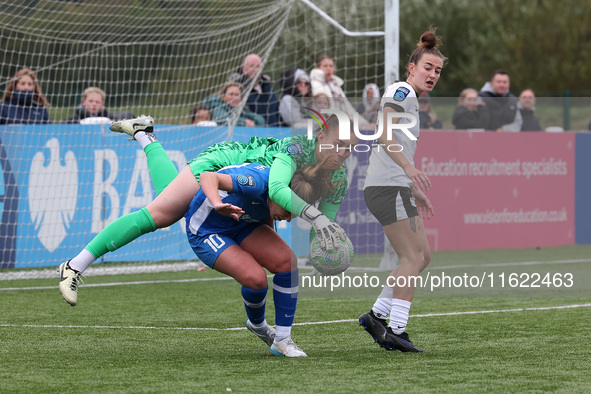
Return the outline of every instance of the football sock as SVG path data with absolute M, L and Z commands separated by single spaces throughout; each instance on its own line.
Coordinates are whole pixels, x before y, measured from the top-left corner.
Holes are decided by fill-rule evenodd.
M 400 299 L 392 299 L 392 307 L 390 313 L 390 320 L 389 325 L 395 334 L 400 334 L 405 331 L 408 320 L 411 303 L 412 302 Z
M 72 269 L 79 272 L 84 272 L 88 266 L 90 266 L 96 259 L 87 249 L 83 249 L 78 255 L 69 261 L 68 266 Z
M 291 336 L 291 326 L 284 326 L 276 325 L 276 328 L 275 341 L 278 342 L 282 340 Z
M 258 290 L 254 290 L 244 286 L 242 286 L 241 292 L 248 318 L 254 328 L 263 328 L 260 326 L 264 326 L 263 322 L 265 322 L 265 314 L 266 298 L 268 287 Z
M 156 230 L 156 226 L 151 216 L 146 208 L 142 208 L 141 210 L 127 214 L 117 219 L 104 228 L 85 248 L 97 259 L 110 251 L 116 250 L 143 235 Z M 79 267 L 76 257 L 70 264 Z M 82 271 L 89 265 L 89 263 Z
M 392 305 L 392 288 L 384 284 L 384 286 L 381 293 L 376 300 L 372 309 L 375 316 L 381 319 L 386 319 L 390 313 Z
M 290 336 L 296 310 L 297 304 L 299 277 L 298 276 L 298 269 L 290 272 L 284 272 L 275 274 L 273 278 L 273 294 L 276 316 L 276 341 L 280 341 Z
M 136 139 L 142 148 L 143 149 L 148 145 L 152 143 L 152 142 L 156 142 L 158 141 L 154 133 L 150 132 L 139 131 L 134 133 L 134 139 Z
M 159 142 L 156 141 L 143 148 L 146 155 L 151 178 L 157 194 L 160 194 L 175 178 L 178 174 L 177 168 Z M 147 134 L 139 131 L 136 136 L 140 133 Z

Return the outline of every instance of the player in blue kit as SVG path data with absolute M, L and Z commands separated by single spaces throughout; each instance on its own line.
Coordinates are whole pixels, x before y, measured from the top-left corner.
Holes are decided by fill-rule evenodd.
M 303 357 L 307 355 L 291 340 L 291 330 L 296 310 L 298 290 L 298 274 L 295 256 L 287 244 L 271 227 L 273 220 L 290 220 L 293 215 L 268 198 L 268 187 L 270 168 L 260 164 L 245 164 L 226 167 L 217 172 L 206 172 L 199 176 L 201 188 L 192 201 L 185 215 L 189 243 L 200 260 L 213 269 L 233 277 L 242 285 L 242 294 L 248 319 L 246 323 L 248 329 L 270 346 L 270 352 L 278 356 Z M 322 171 L 323 162 L 300 169 L 293 177 L 291 187 L 295 193 L 310 203 L 317 201 L 329 187 L 326 181 L 329 171 Z M 265 306 L 268 287 L 266 269 L 273 274 L 273 294 L 276 316 L 276 330 L 269 326 L 265 318 Z

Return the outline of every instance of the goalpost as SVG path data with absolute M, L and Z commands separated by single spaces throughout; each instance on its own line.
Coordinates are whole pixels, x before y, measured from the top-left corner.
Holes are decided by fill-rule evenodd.
M 178 169 L 210 144 L 230 139 L 246 141 L 254 132 L 236 126 L 237 115 L 228 119 L 228 126 L 198 127 L 191 125 L 190 112 L 207 97 L 217 92 L 250 53 L 257 53 L 265 64 L 262 72 L 271 78 L 277 97 L 281 97 L 280 75 L 283 71 L 296 65 L 310 72 L 319 54 L 327 54 L 335 60 L 336 74 L 345 80 L 344 88 L 350 100 L 360 102 L 364 86 L 371 82 L 383 88 L 397 72 L 398 55 L 390 56 L 390 50 L 397 50 L 398 0 L 343 1 L 261 0 L 222 1 L 160 0 L 38 0 L 25 2 L 0 0 L 0 87 L 5 90 L 12 76 L 24 67 L 35 70 L 43 93 L 49 102 L 50 125 L 0 125 L 2 183 L 0 187 L 0 207 L 2 211 L 0 242 L 3 246 L 0 268 L 26 268 L 53 267 L 78 253 L 104 226 L 117 217 L 147 205 L 154 197 L 144 155 L 137 144 L 110 132 L 105 124 L 63 124 L 81 102 L 81 91 L 95 85 L 106 92 L 105 106 L 109 111 L 151 115 L 155 118 L 157 134 Z M 105 257 L 104 261 L 149 262 L 196 260 L 187 244 L 183 222 L 143 237 Z M 279 137 L 289 135 L 289 128 L 257 128 L 256 133 Z M 376 250 L 383 246 L 383 238 L 372 247 Z M 342 32 L 370 32 L 366 36 Z M 388 17 L 385 23 L 384 12 L 395 9 Z M 362 168 L 353 178 L 358 183 Z

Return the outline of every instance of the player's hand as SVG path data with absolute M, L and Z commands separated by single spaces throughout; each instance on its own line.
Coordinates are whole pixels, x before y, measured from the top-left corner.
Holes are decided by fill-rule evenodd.
M 329 250 L 334 249 L 338 242 L 346 239 L 346 232 L 336 223 L 331 221 L 316 208 L 309 204 L 303 209 L 301 217 L 312 225 L 317 235 L 319 246 L 324 249 Z
M 245 212 L 240 207 L 227 203 L 219 203 L 214 205 L 214 209 L 219 213 L 224 216 L 228 216 L 236 220 L 240 220 L 238 214 L 242 214 Z
M 415 198 L 415 203 L 417 207 L 419 212 L 419 216 L 423 219 L 430 219 L 434 214 L 434 210 L 432 205 L 430 201 L 426 195 L 422 191 L 415 187 L 412 190 L 413 197 Z
M 429 178 L 425 173 L 417 169 L 414 166 L 410 165 L 404 169 L 405 173 L 418 188 L 423 191 L 427 191 L 431 187 L 431 183 Z

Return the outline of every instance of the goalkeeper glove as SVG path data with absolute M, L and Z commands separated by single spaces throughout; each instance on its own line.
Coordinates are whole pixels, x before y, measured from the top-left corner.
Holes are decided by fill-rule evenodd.
M 331 250 L 335 248 L 339 240 L 346 240 L 346 232 L 336 223 L 332 222 L 316 208 L 309 204 L 303 209 L 301 216 L 302 218 L 312 225 L 317 234 L 319 246 L 327 250 Z

